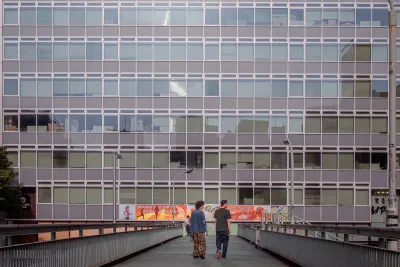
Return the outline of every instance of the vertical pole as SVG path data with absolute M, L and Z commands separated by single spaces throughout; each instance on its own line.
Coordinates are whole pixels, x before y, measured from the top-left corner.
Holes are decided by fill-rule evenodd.
M 288 139 L 290 151 L 291 163 L 291 224 L 294 224 L 294 156 L 292 144 L 290 140 Z
M 173 189 L 172 196 L 173 194 L 172 199 L 172 214 L 173 218 L 172 221 L 175 222 L 175 207 L 174 192 L 174 186 L 175 178 L 176 178 L 175 176 L 173 182 L 172 180 Z
M 396 184 L 396 25 L 396 12 L 392 0 L 388 0 L 390 5 L 389 16 L 389 159 L 388 163 L 389 171 L 389 207 L 387 211 L 386 226 L 393 228 L 398 227 L 398 212 L 397 207 Z M 388 240 L 388 249 L 396 251 L 398 250 L 398 241 L 392 240 Z
M 115 152 L 113 154 L 113 223 L 116 223 L 116 201 L 117 203 L 116 196 L 116 156 L 117 156 Z

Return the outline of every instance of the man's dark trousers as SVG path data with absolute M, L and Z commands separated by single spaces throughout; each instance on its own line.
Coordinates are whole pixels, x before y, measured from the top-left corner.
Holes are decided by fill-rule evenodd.
M 223 247 L 222 252 L 222 258 L 226 258 L 227 251 L 228 247 L 229 237 L 229 232 L 219 231 L 217 231 L 216 234 L 216 242 L 217 250 L 221 250 L 221 247 Z

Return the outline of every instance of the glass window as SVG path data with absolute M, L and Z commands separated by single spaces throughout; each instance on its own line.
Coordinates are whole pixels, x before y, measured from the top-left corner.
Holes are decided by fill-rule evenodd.
M 382 61 L 387 62 L 388 60 L 388 45 L 384 44 L 373 44 L 372 47 L 372 61 Z
M 18 79 L 4 79 L 4 95 L 18 95 Z
M 322 97 L 338 97 L 338 81 L 329 81 L 323 80 L 322 83 Z
M 255 61 L 267 61 L 271 60 L 271 44 L 257 43 L 255 45 Z
M 100 79 L 86 79 L 86 96 L 101 96 L 102 94 L 102 80 Z M 122 79 L 121 82 L 123 81 Z
M 207 44 L 206 42 L 205 47 L 205 60 L 219 60 L 219 44 Z
M 270 188 L 254 188 L 254 205 L 270 205 L 270 197 L 271 193 L 270 192 Z
M 104 96 L 117 96 L 118 94 L 118 80 L 104 80 Z
M 134 132 L 137 130 L 135 129 L 136 123 L 136 116 L 134 115 L 120 115 L 120 132 Z
M 304 199 L 303 189 L 295 189 L 294 192 L 294 204 L 297 205 L 303 205 L 303 197 Z
M 122 42 L 121 44 L 120 42 L 120 60 L 135 60 L 136 58 L 136 44 L 132 43 L 126 43 Z
M 272 25 L 275 26 L 284 26 L 288 25 L 288 9 L 286 8 L 273 8 L 272 11 Z
M 354 118 L 352 117 L 339 117 L 339 133 L 354 133 Z
M 219 118 L 216 116 L 206 116 L 205 119 L 205 131 L 208 132 L 219 132 Z
M 68 126 L 68 116 L 63 114 L 55 114 L 54 116 L 53 114 L 52 127 L 54 132 L 67 132 Z
M 68 8 L 55 8 L 57 7 L 53 8 L 53 25 L 56 26 L 64 26 L 68 25 Z
M 153 25 L 153 9 L 151 8 L 138 8 L 137 11 L 137 25 Z
M 18 8 L 4 8 L 4 24 L 10 25 L 11 24 L 18 24 Z
M 253 153 L 251 152 L 238 152 L 237 159 L 237 168 L 240 169 L 253 169 L 253 161 L 254 163 L 253 157 Z
M 254 83 L 255 81 L 254 93 L 256 97 L 270 97 L 271 95 L 272 88 L 271 87 L 271 82 L 268 80 L 255 80 Z
M 371 156 L 371 169 L 374 170 L 387 170 L 388 154 L 386 153 L 372 153 Z
M 322 44 L 322 61 L 327 62 L 337 62 L 338 60 L 338 45 L 336 44 Z
M 283 62 L 288 60 L 288 45 L 279 43 L 277 44 L 273 43 L 272 46 L 272 61 L 283 61 Z
M 305 93 L 306 97 L 321 97 L 321 80 L 306 80 L 306 82 L 305 89 L 306 87 Z
M 104 24 L 107 25 L 114 25 L 118 24 L 118 8 L 105 8 L 104 11 Z
M 104 46 L 104 59 L 107 60 L 118 60 L 118 44 L 116 43 L 105 43 Z
M 20 60 L 25 61 L 36 61 L 36 43 L 22 42 L 20 44 Z
M 150 152 L 137 152 L 137 168 L 152 168 L 153 164 L 152 163 L 152 153 Z
M 69 203 L 72 204 L 85 204 L 86 197 L 85 196 L 85 189 L 83 186 L 82 188 L 76 187 L 71 187 L 69 191 Z M 101 195 L 100 196 L 101 198 Z
M 235 116 L 221 116 L 221 132 L 224 133 L 235 133 L 237 130 L 237 117 Z
M 18 44 L 16 43 L 4 43 L 4 58 L 5 60 L 9 60 L 18 59 Z
M 202 116 L 198 116 L 191 115 L 187 116 L 187 132 L 194 132 L 203 133 L 203 118 Z
M 118 116 L 116 115 L 105 115 L 104 118 L 104 132 L 118 132 Z
M 51 132 L 52 130 L 52 115 L 39 115 L 37 116 L 38 132 Z
M 175 199 L 175 204 L 186 204 L 186 188 L 175 188 L 175 193 L 174 191 Z M 173 190 L 171 190 L 170 193 L 170 199 L 174 198 L 172 196 Z
M 51 195 L 51 188 L 38 187 L 38 203 L 51 203 L 52 198 Z
M 136 195 L 135 188 L 133 187 L 120 187 L 119 191 L 120 193 L 119 204 L 135 204 L 136 202 Z M 168 203 L 167 201 L 166 203 Z
M 304 48 L 303 44 L 290 44 L 290 60 L 300 60 L 300 61 L 304 60 Z
M 187 167 L 190 168 L 203 168 L 203 155 L 202 151 L 188 151 L 187 154 Z
M 34 7 L 21 7 L 20 10 L 20 25 L 23 26 L 35 26 L 36 24 L 36 8 Z
M 303 81 L 290 80 L 289 83 L 289 96 L 294 97 L 302 97 L 303 95 Z
M 169 96 L 169 80 L 167 79 L 156 79 L 153 84 L 154 88 L 153 95 L 156 96 Z
M 271 188 L 271 205 L 287 205 L 287 189 L 285 188 Z
M 272 169 L 287 169 L 287 154 L 282 152 L 272 152 L 271 155 L 271 163 Z
M 102 24 L 102 9 L 100 8 L 87 8 L 86 11 L 86 25 L 89 26 L 101 26 Z
M 112 204 L 113 202 L 114 197 L 113 193 L 114 195 L 114 190 L 111 188 L 104 188 L 104 196 L 103 198 L 104 204 Z M 116 196 L 118 199 L 118 190 L 116 193 L 117 196 Z
M 349 9 L 341 8 L 340 11 L 340 25 L 343 26 L 354 26 L 355 24 L 355 9 L 351 8 Z
M 154 8 L 153 11 L 153 21 L 151 25 L 159 25 L 166 26 L 171 25 L 171 21 L 170 23 L 171 17 L 171 10 L 168 8 Z
M 187 95 L 186 80 L 171 79 L 169 83 L 169 90 L 170 96 L 175 97 L 184 97 Z
M 253 188 L 238 188 L 238 204 L 241 205 L 253 205 Z
M 239 80 L 238 83 L 238 97 L 253 97 L 254 95 L 254 80 Z
M 203 199 L 203 189 L 201 188 L 187 188 L 187 203 L 190 204 L 195 204 L 199 199 Z
M 4 118 L 4 130 L 7 131 L 18 131 L 18 115 L 5 115 Z
M 70 43 L 69 46 L 69 59 L 72 60 L 85 60 L 85 44 L 83 43 Z
M 23 132 L 36 132 L 36 115 L 26 115 L 22 114 L 21 116 L 20 114 L 20 131 Z
M 21 79 L 20 82 L 20 95 L 23 96 L 36 96 L 36 79 Z
M 221 60 L 232 60 L 236 61 L 237 59 L 237 44 L 233 43 L 223 43 L 221 46 Z
M 236 97 L 237 95 L 237 80 L 221 80 L 221 96 L 226 97 Z
M 209 8 L 205 9 L 205 24 L 208 25 L 219 25 L 219 9 L 207 9 Z
M 338 201 L 337 200 L 337 189 L 322 189 L 321 195 L 322 197 L 321 201 L 321 205 L 332 205 L 336 206 Z
M 354 82 L 352 81 L 341 81 L 339 82 L 340 88 L 340 97 L 353 97 L 354 95 Z
M 53 88 L 52 87 L 52 80 L 50 79 L 38 79 L 37 82 L 38 96 L 49 97 L 53 96 L 52 95 Z
M 86 46 L 86 60 L 102 60 L 102 43 L 87 43 Z
M 322 133 L 338 133 L 338 118 L 336 117 L 322 117 Z
M 354 169 L 354 157 L 353 153 L 339 153 L 339 169 L 350 169 L 350 170 Z
M 69 95 L 72 96 L 84 96 L 85 94 L 85 80 L 83 79 L 70 79 L 69 86 Z
M 218 152 L 205 152 L 205 168 L 219 168 L 219 157 Z
M 355 155 L 355 169 L 360 170 L 360 169 L 369 170 L 370 168 L 370 153 L 356 152 Z
M 238 119 L 237 132 L 242 133 L 253 133 L 254 131 L 254 120 L 253 116 L 238 116 Z
M 218 188 L 205 188 L 204 191 L 205 198 L 204 200 L 205 202 L 210 204 L 213 203 L 219 203 L 218 194 Z
M 370 97 L 371 95 L 371 81 L 356 81 L 355 94 L 356 97 Z
M 238 60 L 241 61 L 254 61 L 254 44 L 240 43 L 238 47 Z
M 203 80 L 187 80 L 187 96 L 192 97 L 199 96 L 203 96 Z
M 254 155 L 254 168 L 257 169 L 269 169 L 271 168 L 270 161 L 270 153 L 268 152 L 255 152 Z
M 371 45 L 369 44 L 357 44 L 356 47 L 356 61 L 371 61 Z
M 325 169 L 329 169 L 336 170 L 338 167 L 338 154 L 336 153 L 322 153 L 322 168 Z
M 168 133 L 170 130 L 170 125 L 169 116 L 154 116 L 153 119 L 153 131 L 156 132 L 161 132 Z
M 53 151 L 53 167 L 56 168 L 68 168 L 68 152 L 66 151 Z
M 87 152 L 86 155 L 86 168 L 102 168 L 102 153 L 100 152 Z
M 355 133 L 362 134 L 369 134 L 370 132 L 370 118 L 368 117 L 355 117 Z
M 17 151 L 7 151 L 7 155 L 6 155 L 8 160 L 13 164 L 9 166 L 12 168 L 13 167 L 17 167 L 19 166 L 18 153 Z
M 71 133 L 74 132 L 84 132 L 85 130 L 85 115 L 69 115 L 69 130 Z
M 103 203 L 102 198 L 102 188 L 95 188 L 87 187 L 86 190 L 86 204 L 101 204 Z
M 255 25 L 258 26 L 267 26 L 271 25 L 271 9 L 269 8 L 256 8 L 255 11 Z
M 68 48 L 68 43 L 64 43 L 54 42 L 53 45 L 53 60 L 68 60 L 69 56 L 68 54 L 69 46 Z
M 86 131 L 88 132 L 97 133 L 101 133 L 102 131 L 102 115 L 98 114 L 100 115 L 86 115 Z
M 378 97 L 387 98 L 388 96 L 388 80 L 373 80 L 372 83 L 372 97 Z
M 182 43 L 170 43 L 170 59 L 173 60 L 182 60 L 182 61 L 186 60 L 186 44 Z
M 375 133 L 380 134 L 389 132 L 388 131 L 388 122 L 386 117 L 372 117 L 372 126 L 371 133 Z
M 307 8 L 306 11 L 306 26 L 321 26 L 322 24 L 322 10 L 318 8 Z
M 70 8 L 69 11 L 69 24 L 72 25 L 85 25 L 85 8 Z
M 186 25 L 191 26 L 202 26 L 203 24 L 203 9 L 201 8 L 188 8 L 186 12 Z
M 136 94 L 136 80 L 134 79 L 121 79 L 120 82 L 120 96 L 135 96 Z
M 222 8 L 221 11 L 221 25 L 232 25 L 236 26 L 237 24 L 237 8 Z
M 157 187 L 153 188 L 153 204 L 164 204 L 169 203 L 169 188 L 155 188 Z
M 303 117 L 290 117 L 289 120 L 289 132 L 292 133 L 303 133 L 304 126 L 303 123 Z
M 354 193 L 353 189 L 339 189 L 338 201 L 338 205 L 341 206 L 353 206 L 354 204 Z
M 20 164 L 21 168 L 36 168 L 36 152 L 34 151 L 21 151 L 20 154 Z
M 367 8 L 357 8 L 356 11 L 356 20 L 357 26 L 371 26 L 371 9 Z
M 319 44 L 306 44 L 306 61 L 311 62 L 320 62 L 321 60 L 321 45 Z
M 178 169 L 179 168 L 185 168 L 186 164 L 186 153 L 183 151 L 171 151 L 170 154 L 170 160 L 169 158 L 170 164 L 170 168 Z
M 239 8 L 238 11 L 238 25 L 253 26 L 254 24 L 254 8 Z
M 369 190 L 361 189 L 356 189 L 356 205 L 369 205 Z
M 138 79 L 137 82 L 137 96 L 152 96 L 152 80 L 150 79 Z
M 134 168 L 136 165 L 136 156 L 135 152 L 133 152 L 123 151 L 123 159 L 118 160 L 119 166 L 121 168 Z M 128 202 L 127 204 L 129 204 Z
M 340 52 L 340 61 L 354 61 L 355 59 L 355 45 L 351 43 L 347 43 L 349 44 L 342 44 L 339 46 Z M 362 48 L 361 47 L 360 52 L 362 52 Z M 359 54 L 361 55 L 360 58 L 362 55 L 362 53 Z
M 68 187 L 54 187 L 53 190 L 53 203 L 56 204 L 68 204 L 69 202 L 68 198 L 69 194 L 69 192 Z
M 70 156 L 70 160 L 69 167 L 72 168 L 85 168 L 85 153 L 83 152 L 73 152 L 71 151 L 69 155 Z
M 221 160 L 220 164 L 221 169 L 236 169 L 236 153 L 234 152 L 221 152 Z
M 286 133 L 287 131 L 287 117 L 279 116 L 272 116 L 270 121 L 271 123 L 271 133 Z
M 144 188 L 138 187 L 136 191 L 136 195 L 137 203 L 135 204 L 151 204 L 152 202 L 152 188 Z
M 237 204 L 236 197 L 236 189 L 234 188 L 221 188 L 220 194 L 221 200 L 227 200 L 229 205 L 235 205 Z
M 321 205 L 321 190 L 318 188 L 305 188 L 305 205 L 313 205 L 317 206 Z
M 53 156 L 51 151 L 38 151 L 37 154 L 37 168 L 47 168 L 51 169 L 53 165 L 52 162 Z
M 205 96 L 219 96 L 219 81 L 217 80 L 205 80 Z
M 137 118 L 136 123 L 137 123 L 136 127 L 136 131 L 141 132 L 151 132 L 153 128 L 152 125 L 152 116 L 150 115 L 138 115 Z
M 321 133 L 321 118 L 319 117 L 306 117 L 305 120 L 306 127 L 305 129 L 305 133 Z
M 203 60 L 203 45 L 202 43 L 196 44 L 198 43 L 188 43 L 187 46 L 187 60 Z
M 125 7 L 120 9 L 120 24 L 123 25 L 129 25 L 131 26 L 136 25 L 136 8 L 131 8 Z
M 287 97 L 287 80 L 272 80 L 272 87 L 271 96 L 274 97 Z
M 321 153 L 319 152 L 306 152 L 305 155 L 305 168 L 308 169 L 320 169 L 321 167 Z
M 171 24 L 172 25 L 186 25 L 186 8 L 171 8 L 170 14 Z
M 170 131 L 173 132 L 186 132 L 186 116 L 171 116 L 170 119 Z
M 323 25 L 330 26 L 337 26 L 339 23 L 339 10 L 336 8 L 327 8 L 323 9 Z
M 304 9 L 291 9 L 290 12 L 290 25 L 304 25 Z

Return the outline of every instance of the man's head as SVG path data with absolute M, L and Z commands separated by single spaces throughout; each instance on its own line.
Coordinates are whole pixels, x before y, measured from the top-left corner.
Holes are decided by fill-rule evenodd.
M 187 218 L 188 219 L 191 217 L 188 215 Z
M 201 200 L 202 201 L 197 201 L 195 205 L 196 210 L 200 210 L 198 209 L 203 210 L 204 208 L 205 202 Z
M 219 203 L 221 204 L 221 208 L 227 208 L 228 207 L 228 203 L 227 200 L 223 200 Z

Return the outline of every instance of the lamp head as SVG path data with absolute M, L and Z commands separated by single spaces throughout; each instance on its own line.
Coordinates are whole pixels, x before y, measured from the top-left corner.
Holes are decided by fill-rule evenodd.
M 120 160 L 118 159 L 124 159 L 123 155 L 121 153 L 117 152 L 115 152 L 116 159 Z
M 193 172 L 193 168 L 189 168 L 191 169 L 188 169 L 184 172 L 187 174 L 189 174 Z
M 284 139 L 286 140 L 283 140 L 283 144 L 288 145 L 290 144 L 288 139 Z

